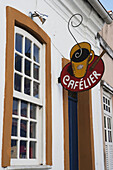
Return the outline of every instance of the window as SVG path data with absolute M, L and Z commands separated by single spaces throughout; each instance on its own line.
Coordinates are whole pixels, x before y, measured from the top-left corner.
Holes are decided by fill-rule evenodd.
M 42 148 L 43 148 L 42 144 L 43 144 L 42 140 L 43 136 L 42 131 L 43 133 L 43 113 L 44 115 L 43 108 L 43 103 L 42 101 L 44 100 L 43 85 L 44 81 L 43 77 L 44 77 L 43 73 L 44 65 L 42 65 L 43 60 L 44 62 L 43 48 L 45 47 L 41 46 L 43 45 L 27 32 L 23 30 L 18 27 L 15 27 L 15 39 L 14 62 L 14 85 L 13 100 L 12 119 L 12 123 L 11 146 L 11 152 L 12 164 L 18 164 L 22 162 L 27 165 L 36 162 L 36 164 L 40 164 L 43 162 L 41 162 L 43 155 L 41 158 L 41 152 L 43 152 Z
M 51 40 L 49 36 L 29 17 L 17 10 L 11 7 L 7 6 L 6 9 L 6 32 L 7 36 L 6 49 L 6 57 L 5 64 L 6 62 L 5 76 L 4 109 L 3 127 L 2 150 L 2 157 L 1 161 L 2 167 L 6 167 L 10 166 L 14 162 L 15 165 L 19 164 L 19 167 L 25 165 L 27 160 L 27 165 L 31 166 L 40 164 L 40 162 L 44 164 L 45 165 L 52 165 L 52 105 L 51 82 Z M 21 94 L 21 92 L 16 90 L 15 91 L 13 87 L 14 83 L 14 74 L 16 73 L 14 69 L 14 44 L 15 44 L 14 40 L 15 28 L 14 30 L 15 25 L 27 31 L 43 44 L 42 47 L 43 54 L 42 54 L 44 61 L 42 61 L 44 67 L 46 68 L 39 67 L 43 70 L 38 72 L 40 72 L 39 77 L 41 72 L 44 76 L 43 79 L 43 83 L 39 82 L 39 99 L 36 95 L 36 97 L 32 96 L 33 102 L 30 95 L 34 93 L 32 91 L 29 96 L 29 94 Z M 38 155 L 40 155 L 40 159 L 36 154 L 36 159 L 18 159 L 13 158 L 11 159 L 11 139 L 12 115 L 13 99 L 13 95 L 15 99 L 15 100 L 19 100 L 19 105 L 17 105 L 20 109 L 21 103 L 21 101 L 28 102 L 28 115 L 29 113 L 29 108 L 30 108 L 29 104 L 33 104 L 37 105 L 37 109 L 39 106 L 39 110 L 40 112 L 38 114 L 40 119 L 37 118 L 38 126 L 41 127 L 41 125 L 44 127 L 37 130 L 39 131 L 38 135 L 43 134 L 41 136 L 43 139 L 36 141 L 39 143 L 36 147 L 37 150 L 39 145 L 40 147 L 38 151 Z M 15 77 L 19 75 L 20 79 L 18 79 L 19 82 L 23 84 L 24 79 L 22 78 L 24 77 L 30 79 L 28 75 L 27 76 L 23 74 L 23 77 L 22 76 L 21 72 L 20 75 L 18 70 L 23 70 L 23 62 L 22 65 L 16 66 L 17 70 L 17 74 Z M 23 47 L 24 42 L 21 47 L 21 45 L 17 47 L 15 47 L 17 52 L 18 50 L 19 52 L 19 56 L 20 64 L 22 61 L 22 57 L 24 57 L 25 56 L 21 55 L 21 49 L 25 52 L 25 44 Z M 22 34 L 18 32 L 20 36 L 18 41 L 20 41 L 23 35 L 24 34 Z M 28 35 L 26 38 L 28 38 L 32 43 L 32 39 L 30 39 Z M 18 142 L 17 140 L 17 151 L 19 151 L 18 146 Z M 31 83 L 32 84 L 34 79 L 35 78 L 32 78 Z M 31 54 L 33 54 L 33 52 L 31 47 Z M 33 70 L 32 67 L 33 64 L 31 64 L 31 70 Z M 17 109 L 15 105 L 15 114 Z M 42 121 L 44 122 L 42 123 L 44 124 L 38 124 Z M 19 125 L 17 121 L 18 126 L 17 129 L 17 134 Z M 41 115 L 43 116 L 43 120 L 42 119 L 41 121 Z M 37 43 L 34 44 L 38 47 Z M 16 140 L 16 136 L 14 136 L 15 140 Z M 37 47 L 36 50 L 34 47 L 34 51 L 36 51 Z M 44 97 L 41 99 L 42 95 Z M 28 155 L 28 150 L 27 152 L 27 157 Z M 25 38 L 22 40 L 25 41 Z M 43 89 L 42 91 L 41 93 L 41 89 Z M 16 143 L 16 141 L 14 141 L 14 143 Z M 16 144 L 12 144 L 12 145 L 16 145 Z M 28 55 L 27 56 L 29 59 Z M 23 93 L 23 88 L 22 91 Z M 44 91 L 44 96 L 43 94 Z M 34 102 L 37 101 L 36 103 Z M 42 140 L 43 142 L 40 141 Z M 14 90 L 14 94 L 13 93 Z
M 113 136 L 112 131 L 113 133 L 112 128 L 112 104 L 110 95 L 108 93 L 104 92 L 103 97 L 103 101 L 104 117 L 104 133 L 105 147 L 106 163 L 106 168 L 107 170 L 112 169 L 113 169 L 113 158 L 112 160 L 113 156 L 113 138 L 112 134 Z

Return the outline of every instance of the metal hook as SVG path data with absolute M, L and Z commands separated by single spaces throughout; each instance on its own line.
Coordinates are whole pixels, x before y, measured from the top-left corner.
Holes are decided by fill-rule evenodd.
M 74 36 L 71 31 L 69 25 L 70 27 L 70 21 L 71 21 L 71 26 L 74 27 L 78 27 L 82 24 L 83 18 L 83 16 L 81 14 L 77 13 L 75 14 L 73 14 L 69 20 L 68 23 L 68 29 L 70 33 L 80 48 L 81 48 L 79 44 Z M 78 14 L 81 18 L 81 20 L 79 24 L 77 25 L 73 25 L 73 22 L 71 20 L 75 15 L 76 17 Z

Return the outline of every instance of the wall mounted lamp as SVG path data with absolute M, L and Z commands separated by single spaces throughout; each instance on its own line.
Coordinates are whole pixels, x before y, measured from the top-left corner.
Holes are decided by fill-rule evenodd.
M 46 20 L 47 20 L 48 16 L 49 15 L 41 14 L 40 12 L 36 11 L 33 12 L 35 13 L 29 12 L 29 15 L 32 20 L 33 18 L 34 17 L 38 17 L 42 23 L 43 25 Z

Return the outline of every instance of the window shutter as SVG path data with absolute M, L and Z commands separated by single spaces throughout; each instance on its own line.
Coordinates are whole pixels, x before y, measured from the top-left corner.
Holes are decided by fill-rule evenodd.
M 110 161 L 109 159 L 110 165 L 110 169 L 112 170 L 113 168 L 113 145 L 110 145 L 109 148 L 109 157 Z
M 109 170 L 109 166 L 108 157 L 108 145 L 105 145 L 106 158 L 106 169 Z

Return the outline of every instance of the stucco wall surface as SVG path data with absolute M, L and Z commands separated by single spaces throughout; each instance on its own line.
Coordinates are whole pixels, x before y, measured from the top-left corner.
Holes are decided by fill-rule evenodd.
M 112 58 L 107 54 L 106 53 L 103 57 L 103 58 L 105 65 L 105 71 L 104 75 L 102 79 L 106 81 L 112 88 L 113 86 L 113 55 Z M 105 24 L 101 32 L 100 33 L 100 34 L 106 42 L 110 47 L 113 51 L 113 22 L 109 25 Z
M 1 110 L 0 119 L 0 163 L 1 166 L 2 135 L 3 127 L 3 118 L 4 98 L 5 76 L 5 58 L 6 36 L 6 6 L 10 6 L 18 10 L 28 16 L 30 11 L 33 12 L 36 10 L 40 12 L 48 15 L 47 21 L 42 25 L 38 18 L 32 19 L 48 34 L 51 39 L 51 59 L 52 63 L 51 67 L 52 81 L 52 124 L 53 162 L 52 170 L 64 170 L 64 151 L 63 116 L 63 106 L 62 89 L 61 85 L 57 83 L 57 80 L 60 75 L 60 71 L 62 70 L 62 56 L 70 60 L 70 51 L 73 45 L 76 43 L 69 33 L 67 26 L 69 18 L 71 17 L 73 13 L 81 13 L 83 16 L 83 23 L 80 27 L 76 29 L 71 29 L 78 42 L 85 41 L 91 43 L 93 49 L 98 56 L 99 52 L 99 44 L 95 37 L 97 33 L 103 26 L 103 22 L 89 4 L 82 1 L 76 0 L 78 1 L 69 2 L 65 0 L 61 2 L 60 0 L 57 1 L 53 0 L 19 0 L 13 1 L 5 0 L 0 3 L 0 62 L 0 71 L 1 69 L 0 77 L 1 75 L 0 82 L 0 106 Z M 100 115 L 101 111 L 101 107 L 99 106 L 100 98 L 99 99 L 100 91 L 98 84 L 92 91 L 92 98 L 93 120 L 94 135 L 95 157 L 95 164 L 96 170 L 104 170 L 102 165 L 103 159 L 103 154 L 101 151 L 100 145 L 103 146 L 102 139 L 100 134 L 102 130 L 100 125 L 102 124 Z

